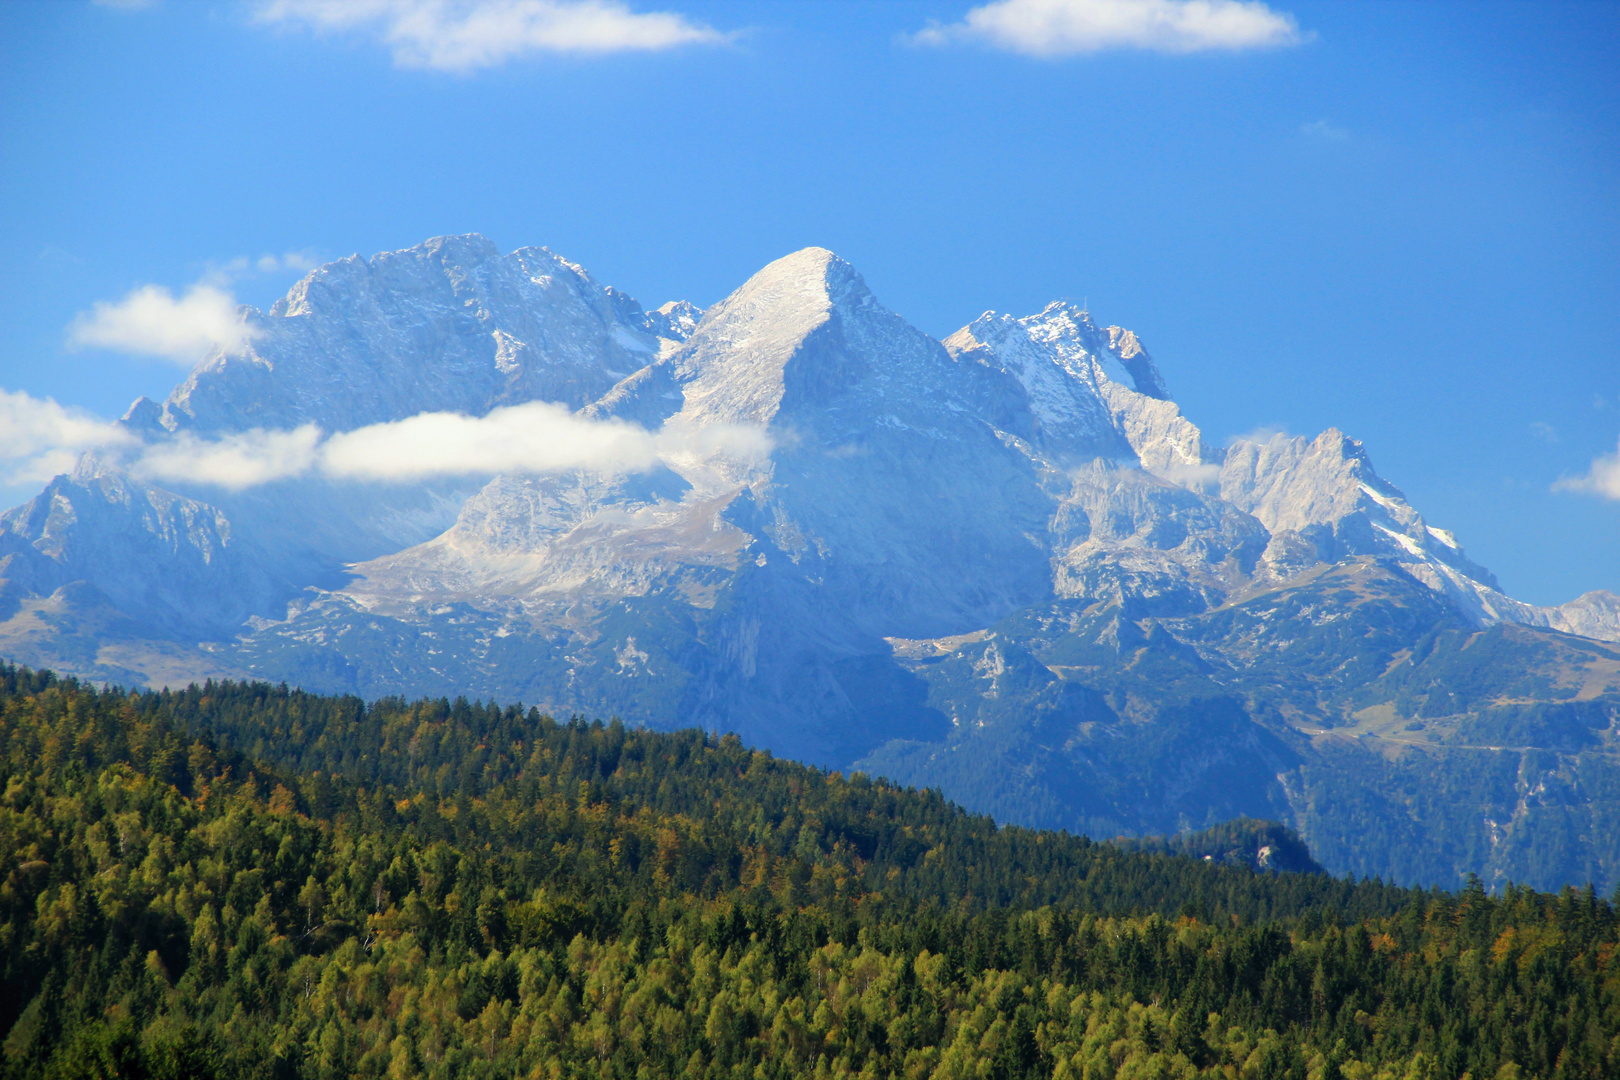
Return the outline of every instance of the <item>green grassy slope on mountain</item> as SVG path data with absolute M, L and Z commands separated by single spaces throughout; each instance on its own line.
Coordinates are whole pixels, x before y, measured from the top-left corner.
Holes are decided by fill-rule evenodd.
M 1138 852 L 1060 834 L 998 828 L 927 793 L 797 766 L 698 733 L 654 734 L 460 702 L 362 702 L 224 683 L 171 694 L 106 692 L 0 667 L 0 830 L 8 859 L 0 889 L 0 1016 L 6 1076 L 580 1076 L 1235 1077 L 1347 1080 L 1416 1077 L 1607 1077 L 1620 1069 L 1620 966 L 1615 909 L 1589 892 L 1427 893 Z

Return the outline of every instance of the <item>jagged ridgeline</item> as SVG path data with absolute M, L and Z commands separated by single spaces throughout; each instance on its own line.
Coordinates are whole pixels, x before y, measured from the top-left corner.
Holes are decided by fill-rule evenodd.
M 1614 906 L 1587 892 L 1430 893 L 1119 848 L 1060 833 L 998 827 L 931 794 L 784 762 L 728 738 L 552 720 L 534 711 L 438 701 L 373 703 L 230 682 L 165 693 L 109 691 L 0 666 L 0 819 L 8 860 L 0 890 L 1 1025 L 6 1076 L 573 1076 L 1240 1077 L 1321 1080 L 1422 1077 L 1602 1077 L 1620 1074 L 1620 967 Z M 1235 851 L 1266 829 L 1236 824 L 1208 841 Z

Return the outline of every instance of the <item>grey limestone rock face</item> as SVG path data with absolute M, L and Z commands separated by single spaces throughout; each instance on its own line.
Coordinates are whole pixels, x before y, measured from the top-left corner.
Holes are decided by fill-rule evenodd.
M 668 302 L 653 310 L 646 313 L 644 322 L 647 329 L 666 342 L 683 342 L 690 338 L 704 314 L 704 310 L 685 300 Z
M 408 250 L 340 260 L 311 272 L 265 314 L 249 310 L 244 318 L 255 335 L 244 347 L 207 358 L 162 406 L 165 428 L 207 433 L 262 428 L 286 429 L 313 422 L 329 433 L 435 410 L 481 414 L 499 405 L 542 399 L 580 408 L 658 355 L 658 327 L 673 333 L 693 312 L 665 313 L 651 322 L 632 299 L 595 283 L 583 269 L 544 249 L 526 248 L 504 255 L 482 236 L 442 237 Z
M 1191 612 L 1217 606 L 1248 584 L 1270 537 L 1254 518 L 1215 498 L 1175 485 L 1143 470 L 1119 469 L 1099 465 L 1072 472 L 1073 487 L 1059 507 L 1063 519 L 1085 521 L 1089 529 L 1057 552 L 1053 585 L 1055 596 L 1118 603 L 1134 601 L 1141 610 Z
M 379 607 L 434 605 L 451 602 L 533 605 L 570 595 L 643 596 L 688 565 L 732 567 L 742 539 L 735 529 L 713 528 L 720 508 L 713 500 L 683 501 L 692 486 L 666 468 L 650 474 L 606 477 L 577 472 L 547 477 L 497 477 L 464 504 L 454 526 L 428 542 L 355 565 L 359 577 L 347 591 Z
M 1263 443 L 1240 439 L 1224 452 L 1218 485 L 1222 499 L 1253 514 L 1272 534 L 1263 564 L 1269 575 L 1281 581 L 1312 566 L 1360 556 L 1385 559 L 1446 598 L 1461 614 L 1483 625 L 1503 621 L 1558 627 L 1562 609 L 1535 608 L 1504 596 L 1493 573 L 1469 559 L 1452 532 L 1429 525 L 1397 487 L 1377 475 L 1362 445 L 1333 428 L 1312 440 L 1278 434 Z
M 230 521 L 216 508 L 131 479 L 93 455 L 86 455 L 70 475 L 57 477 L 35 499 L 0 516 L 0 575 L 13 597 L 24 594 L 46 595 L 91 575 L 97 590 L 128 617 L 146 626 L 180 636 L 227 637 L 251 615 L 275 612 L 275 587 L 263 568 L 264 553 L 233 531 Z
M 944 348 L 877 303 L 853 268 L 826 251 L 809 249 L 772 264 L 711 310 L 691 339 L 668 360 L 682 389 L 682 407 L 667 423 L 676 427 L 745 422 L 763 427 L 776 445 L 769 457 L 737 477 L 746 493 L 732 518 L 753 522 L 760 538 L 827 595 L 828 603 L 874 636 L 897 620 L 916 630 L 990 618 L 1046 592 L 1048 572 L 1043 532 L 1051 510 L 1036 468 L 968 408 L 973 388 Z
M 1118 327 L 1098 328 L 1085 310 L 1058 301 L 1036 315 L 1021 319 L 989 312 L 943 342 L 957 359 L 1003 372 L 1017 388 L 1019 402 L 1030 421 L 1021 431 L 1015 422 L 1003 426 L 1064 461 L 1083 461 L 1098 457 L 1121 457 L 1156 471 L 1202 464 L 1201 437 L 1170 399 L 1161 374 L 1133 334 Z M 1018 414 L 990 406 L 985 415 L 994 422 L 998 412 L 1011 417 Z
M 1620 596 L 1606 590 L 1598 590 L 1587 593 L 1550 611 L 1546 625 L 1576 635 L 1607 641 L 1620 641 Z

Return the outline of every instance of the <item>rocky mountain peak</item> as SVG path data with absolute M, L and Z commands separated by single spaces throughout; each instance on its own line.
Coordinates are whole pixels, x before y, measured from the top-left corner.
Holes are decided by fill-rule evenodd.
M 248 313 L 257 335 L 241 349 L 217 353 L 200 364 L 164 404 L 162 426 L 206 433 L 316 423 L 330 432 L 430 411 L 484 412 L 501 405 L 541 399 L 581 407 L 660 354 L 660 338 L 635 300 L 596 283 L 581 267 L 543 248 L 524 248 L 504 255 L 482 235 L 438 237 L 410 249 L 338 260 L 312 271 L 266 313 Z
M 742 349 L 763 356 L 789 349 L 828 319 L 835 308 L 872 302 L 870 294 L 855 268 L 825 248 L 809 247 L 777 259 L 750 277 L 744 284 L 710 309 L 701 332 L 706 342 Z
M 954 358 L 1005 373 L 1017 382 L 1037 429 L 1030 437 L 1048 453 L 1063 461 L 1077 457 L 1135 457 L 1143 467 L 1177 483 L 1202 484 L 1205 465 L 1201 434 L 1169 399 L 1155 366 L 1133 334 L 1116 327 L 1100 331 L 1084 308 L 1067 301 L 1056 301 L 1034 316 L 1020 318 L 988 312 L 943 342 Z
M 1279 433 L 1260 439 L 1238 439 L 1225 451 L 1221 474 L 1221 497 L 1255 515 L 1270 531 L 1296 531 L 1341 520 L 1369 505 L 1394 516 L 1404 530 L 1417 521 L 1400 491 L 1376 474 L 1362 444 L 1331 427 L 1313 439 Z
M 163 407 L 142 394 L 131 404 L 117 424 L 142 439 L 159 438 L 169 433 L 163 424 Z
M 476 291 L 476 282 L 489 265 L 501 259 L 497 245 L 477 233 L 435 237 L 411 248 L 376 254 L 369 259 L 356 253 L 312 269 L 269 309 L 271 319 L 336 313 L 331 309 L 349 304 L 356 290 L 372 294 L 389 290 L 418 291 L 428 278 L 441 277 L 455 289 Z M 583 271 L 559 259 L 561 265 L 583 275 Z M 545 249 L 529 249 L 551 256 Z
M 673 378 L 683 385 L 682 421 L 690 423 L 740 423 L 771 425 L 784 413 L 808 423 L 807 413 L 822 415 L 834 399 L 861 398 L 861 415 L 884 401 L 899 409 L 920 402 L 937 402 L 950 382 L 950 365 L 940 345 L 876 302 L 857 270 L 827 249 L 812 247 L 790 254 L 768 265 L 708 311 L 685 346 L 671 358 Z
M 1116 326 L 1100 328 L 1093 322 L 1089 310 L 1070 301 L 1053 301 L 1041 312 L 1020 321 L 1033 339 L 1047 343 L 1063 357 L 1074 360 L 1087 356 L 1093 360 L 1101 373 L 1112 381 L 1151 398 L 1169 401 L 1170 395 L 1158 368 L 1132 331 Z
M 687 301 L 670 301 L 646 314 L 646 324 L 649 330 L 661 338 L 682 343 L 689 339 L 696 329 L 704 313 L 703 309 Z

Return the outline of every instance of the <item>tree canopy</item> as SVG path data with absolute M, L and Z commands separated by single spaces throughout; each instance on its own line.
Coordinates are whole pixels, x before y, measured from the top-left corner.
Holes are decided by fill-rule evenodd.
M 1590 891 L 1429 892 L 1208 861 L 1166 842 L 1138 852 L 1063 834 L 999 827 L 930 793 L 793 764 L 698 731 L 663 734 L 463 701 L 364 701 L 226 682 L 161 693 L 102 690 L 42 673 L 0 666 L 0 831 L 10 858 L 0 890 L 1 1021 L 6 1076 L 574 1076 L 1045 1078 L 1225 1077 L 1246 1080 L 1620 1076 L 1620 965 L 1615 907 Z

